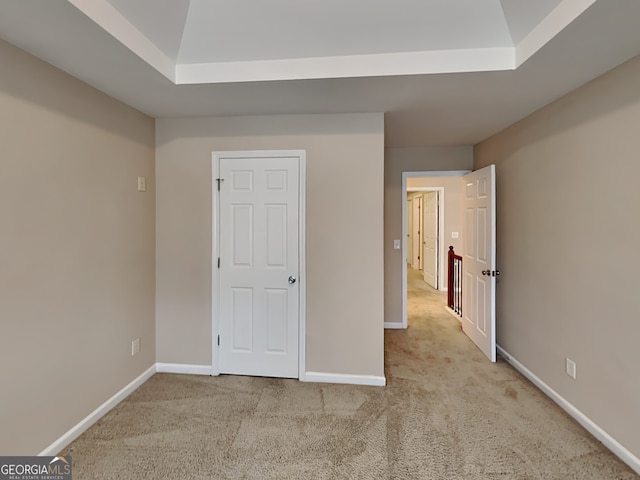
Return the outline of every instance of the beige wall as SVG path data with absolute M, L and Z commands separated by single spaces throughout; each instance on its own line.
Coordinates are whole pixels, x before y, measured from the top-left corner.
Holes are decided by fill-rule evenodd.
M 444 231 L 441 237 L 441 243 L 440 248 L 444 250 L 444 262 L 446 262 L 447 252 L 450 246 L 454 246 L 454 251 L 458 252 L 462 251 L 463 202 L 463 193 L 464 184 L 461 177 L 442 177 L 416 177 L 407 179 L 407 188 L 418 187 L 440 187 L 444 189 Z M 446 263 L 441 265 L 444 275 L 444 284 L 441 289 L 446 288 L 447 276 Z M 452 232 L 458 232 L 459 236 L 456 240 L 452 238 Z
M 158 119 L 157 124 L 157 149 L 156 160 L 157 182 L 157 358 L 158 362 L 207 365 L 212 363 L 211 254 L 211 208 L 212 202 L 211 151 L 239 150 L 304 149 L 307 157 L 306 188 L 306 370 L 316 372 L 383 376 L 383 263 L 381 258 L 383 226 L 383 116 L 379 114 L 356 114 L 182 119 Z
M 4 42 L 0 42 L 0 246 L 0 452 L 4 455 L 34 455 L 43 450 L 155 362 L 154 311 L 154 121 Z M 142 352 L 131 358 L 131 339 L 142 337 Z M 148 177 L 148 192 L 136 192 L 137 175 Z
M 637 273 L 640 269 L 640 208 L 638 128 L 640 121 L 640 56 L 550 105 L 477 146 L 475 152 L 475 168 L 492 163 L 497 164 L 497 265 L 501 272 L 497 290 L 497 339 L 499 344 L 530 370 L 617 440 L 635 456 L 640 458 L 640 382 L 637 368 L 640 364 L 640 299 Z M 577 362 L 577 381 L 565 375 L 565 356 Z
M 402 323 L 402 266 L 403 262 L 402 251 L 393 249 L 393 239 L 402 239 L 402 204 L 405 200 L 405 194 L 402 190 L 402 172 L 432 171 L 471 170 L 473 159 L 471 146 L 454 146 L 452 147 L 423 147 L 389 148 L 385 149 L 384 172 L 384 311 L 384 321 L 391 323 Z

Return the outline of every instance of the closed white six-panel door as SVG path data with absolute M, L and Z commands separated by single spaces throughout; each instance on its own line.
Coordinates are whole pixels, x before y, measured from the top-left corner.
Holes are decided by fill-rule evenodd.
M 247 158 L 219 158 L 220 187 L 219 196 L 219 327 L 220 343 L 218 353 L 220 373 L 298 378 L 299 265 L 299 157 L 256 157 L 252 156 Z
M 495 319 L 495 295 L 496 275 L 495 256 L 496 252 L 495 239 L 495 165 L 491 165 L 464 176 L 465 183 L 464 206 L 463 290 L 462 323 L 463 330 L 492 362 L 496 361 Z

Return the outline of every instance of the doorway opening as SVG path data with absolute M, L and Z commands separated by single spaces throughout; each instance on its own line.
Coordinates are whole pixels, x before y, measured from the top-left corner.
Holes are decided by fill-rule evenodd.
M 451 244 L 461 248 L 462 214 L 462 202 L 464 187 L 462 176 L 470 171 L 442 171 L 402 172 L 402 190 L 404 198 L 402 204 L 402 256 L 403 260 L 402 291 L 403 299 L 402 328 L 406 329 L 408 325 L 409 296 L 424 295 L 435 298 L 445 306 L 447 289 L 446 266 L 447 251 Z

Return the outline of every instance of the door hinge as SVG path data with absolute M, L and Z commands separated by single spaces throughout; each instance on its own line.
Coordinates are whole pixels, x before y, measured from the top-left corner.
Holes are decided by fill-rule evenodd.
M 221 261 L 219 256 L 218 258 L 217 261 L 217 268 L 220 268 Z
M 221 182 L 225 181 L 223 180 L 225 179 L 219 178 L 216 179 L 217 185 L 217 190 L 220 191 Z
M 220 335 L 218 335 L 217 338 L 217 345 L 220 346 Z

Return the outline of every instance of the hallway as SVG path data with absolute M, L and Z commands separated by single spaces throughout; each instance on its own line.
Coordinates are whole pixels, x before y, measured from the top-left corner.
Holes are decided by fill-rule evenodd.
M 446 292 L 441 292 L 433 288 L 423 280 L 423 275 L 421 271 L 411 268 L 408 265 L 407 270 L 407 317 L 409 328 L 412 324 L 412 320 L 415 321 L 427 314 L 439 314 L 447 302 L 447 296 Z

